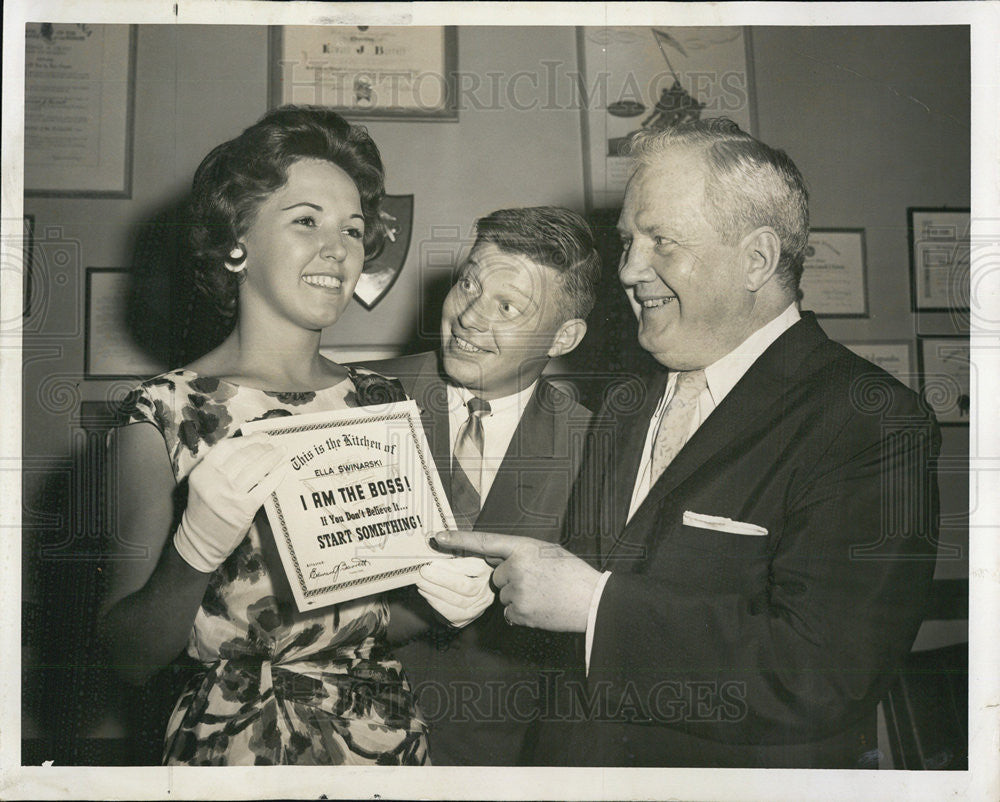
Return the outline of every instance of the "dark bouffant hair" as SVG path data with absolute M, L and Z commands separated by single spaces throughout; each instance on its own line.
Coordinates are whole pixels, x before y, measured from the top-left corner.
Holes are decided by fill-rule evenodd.
M 261 203 L 287 182 L 288 168 L 301 159 L 316 159 L 330 162 L 347 172 L 358 188 L 365 225 L 364 243 L 366 258 L 377 254 L 383 244 L 384 228 L 380 219 L 380 204 L 384 194 L 384 171 L 380 153 L 364 127 L 352 125 L 330 109 L 314 106 L 284 106 L 273 110 L 239 136 L 216 147 L 206 156 L 195 173 L 190 208 L 191 219 L 190 242 L 192 250 L 195 285 L 228 317 L 236 315 L 239 275 L 226 269 L 225 263 L 238 264 L 230 255 L 248 230 Z
M 596 251 L 593 233 L 586 221 L 573 211 L 561 207 L 542 206 L 496 210 L 476 221 L 476 245 L 490 242 L 502 251 L 525 256 L 538 264 L 555 269 L 562 279 L 561 286 L 566 301 L 567 319 L 576 318 L 585 319 L 593 308 L 596 298 L 596 288 L 601 272 L 601 261 Z

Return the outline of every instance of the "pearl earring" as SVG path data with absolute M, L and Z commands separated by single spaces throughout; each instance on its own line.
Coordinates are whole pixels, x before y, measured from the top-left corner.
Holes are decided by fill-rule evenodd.
M 229 255 L 230 260 L 225 266 L 228 271 L 235 273 L 241 273 L 245 268 L 244 261 L 246 257 L 246 250 L 242 242 L 232 249 Z

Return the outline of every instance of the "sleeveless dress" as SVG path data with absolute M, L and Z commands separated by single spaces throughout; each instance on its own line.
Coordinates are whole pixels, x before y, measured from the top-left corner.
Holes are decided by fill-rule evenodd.
M 163 762 L 169 765 L 263 765 L 286 764 L 417 765 L 428 764 L 425 731 L 399 663 L 390 654 L 384 638 L 390 613 L 382 596 L 372 596 L 302 614 L 295 607 L 263 512 L 259 512 L 245 539 L 212 575 L 189 636 L 187 654 L 205 667 L 193 677 L 176 703 L 166 731 Z M 378 374 L 355 375 L 332 387 L 312 392 L 268 392 L 181 369 L 150 379 L 134 390 L 126 404 L 126 423 L 150 422 L 161 432 L 181 492 L 186 491 L 185 478 L 215 444 L 237 433 L 241 425 L 251 420 L 358 406 L 357 387 Z

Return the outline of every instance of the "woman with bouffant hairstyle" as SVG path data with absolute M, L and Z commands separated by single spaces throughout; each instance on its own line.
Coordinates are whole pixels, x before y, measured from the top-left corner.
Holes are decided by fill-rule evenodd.
M 343 170 L 353 181 L 359 194 L 364 225 L 364 251 L 366 259 L 381 249 L 384 232 L 379 213 L 384 191 L 384 171 L 379 151 L 363 127 L 351 125 L 336 113 L 324 108 L 286 106 L 271 113 L 240 136 L 216 147 L 204 159 L 195 174 L 190 207 L 191 226 L 189 238 L 195 265 L 195 280 L 200 290 L 213 301 L 226 317 L 235 316 L 241 271 L 231 269 L 241 265 L 246 256 L 241 247 L 241 233 L 246 230 L 261 200 L 286 183 L 289 165 L 304 158 L 327 161 Z
M 247 421 L 403 399 L 398 383 L 368 371 L 344 368 L 319 354 L 321 331 L 336 322 L 349 303 L 366 258 L 380 243 L 379 205 L 384 193 L 382 161 L 367 132 L 322 107 L 283 107 L 272 111 L 236 138 L 213 149 L 196 172 L 192 194 L 192 241 L 198 286 L 234 321 L 233 330 L 218 347 L 186 366 L 141 383 L 127 401 L 128 421 L 114 432 L 119 559 L 111 560 L 109 589 L 98 623 L 112 662 L 129 679 L 143 681 L 184 652 L 201 666 L 174 706 L 167 728 L 163 759 L 166 764 L 213 765 L 322 764 L 426 764 L 426 737 L 405 678 L 385 643 L 390 611 L 383 596 L 372 596 L 306 613 L 296 611 L 261 504 L 288 471 L 287 455 L 262 432 L 242 437 L 240 427 Z

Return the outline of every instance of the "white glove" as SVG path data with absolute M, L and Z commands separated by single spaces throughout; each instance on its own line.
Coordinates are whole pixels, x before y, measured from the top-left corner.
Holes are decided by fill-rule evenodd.
M 454 627 L 463 628 L 477 618 L 493 603 L 494 595 L 489 583 L 493 568 L 480 557 L 462 557 L 460 558 L 435 560 L 420 569 L 416 586 L 421 596 Z
M 190 473 L 187 505 L 173 540 L 178 553 L 187 563 L 200 572 L 210 573 L 220 566 L 243 539 L 262 503 L 281 481 L 288 467 L 285 449 L 272 443 L 263 432 L 243 437 L 226 439 L 217 444 Z

